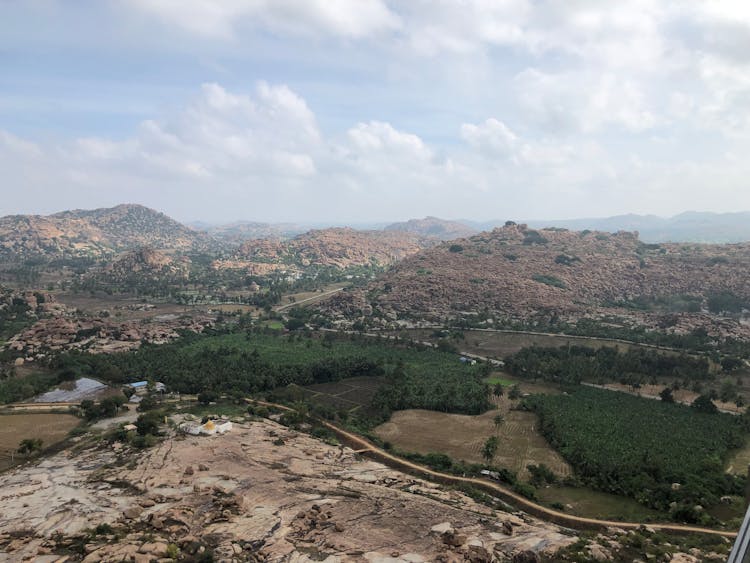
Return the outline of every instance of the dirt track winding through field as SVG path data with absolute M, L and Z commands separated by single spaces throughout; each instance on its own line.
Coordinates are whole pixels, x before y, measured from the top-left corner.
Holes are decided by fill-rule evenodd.
M 715 535 L 734 539 L 738 533 L 701 527 L 668 523 L 646 523 L 603 520 L 576 516 L 557 511 L 536 503 L 495 482 L 483 479 L 454 475 L 436 471 L 390 454 L 361 437 L 340 428 L 324 420 L 316 419 L 320 423 L 327 427 L 349 446 L 387 465 L 407 472 L 419 474 L 445 484 L 469 484 L 482 489 L 541 519 L 560 525 L 576 529 L 603 529 L 612 527 L 623 529 L 637 529 L 645 525 L 654 530 L 681 534 L 696 533 Z M 251 399 L 245 399 L 250 403 L 290 411 L 294 410 L 283 405 Z

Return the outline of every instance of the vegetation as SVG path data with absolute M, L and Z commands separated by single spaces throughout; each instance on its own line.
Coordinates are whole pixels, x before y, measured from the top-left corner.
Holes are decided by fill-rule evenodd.
M 670 511 L 673 517 L 682 520 L 703 522 L 708 517 L 695 506 L 707 507 L 717 503 L 722 495 L 741 494 L 745 479 L 727 475 L 723 468 L 730 450 L 743 446 L 746 434 L 739 418 L 721 414 L 706 414 L 690 407 L 639 398 L 624 394 L 584 387 L 578 387 L 568 395 L 535 395 L 524 400 L 523 406 L 535 412 L 540 416 L 540 429 L 552 446 L 559 450 L 585 483 L 597 489 L 634 498 L 640 503 L 662 511 Z
M 506 370 L 517 376 L 535 380 L 539 379 L 568 384 L 575 384 L 584 381 L 606 382 L 613 381 L 636 386 L 661 377 L 672 377 L 693 381 L 705 381 L 712 377 L 707 359 L 684 355 L 665 354 L 659 351 L 641 348 L 632 348 L 624 353 L 613 347 L 603 347 L 596 349 L 580 346 L 570 346 L 558 348 L 528 347 L 506 359 Z
M 214 400 L 217 393 L 246 394 L 268 391 L 291 384 L 306 385 L 338 381 L 345 378 L 367 376 L 385 376 L 384 384 L 375 395 L 373 406 L 379 418 L 387 417 L 393 409 L 424 408 L 438 411 L 477 414 L 489 409 L 487 386 L 482 380 L 481 367 L 462 363 L 450 352 L 415 346 L 399 345 L 365 337 L 337 338 L 331 334 L 322 339 L 308 332 L 295 335 L 275 335 L 258 332 L 239 332 L 226 334 L 202 335 L 188 334 L 174 343 L 158 346 L 143 346 L 139 351 L 108 355 L 92 355 L 72 352 L 53 358 L 50 367 L 59 371 L 71 370 L 78 375 L 92 375 L 116 385 L 147 376 L 162 382 L 171 390 L 184 393 L 199 394 L 203 402 Z
M 43 441 L 39 439 L 32 438 L 22 439 L 17 450 L 18 453 L 22 455 L 30 455 L 37 452 L 42 450 L 43 445 Z
M 11 372 L 0 378 L 0 404 L 4 404 L 22 401 L 47 390 L 52 386 L 64 380 L 58 375 L 44 371 L 37 371 L 21 377 L 16 376 Z
M 549 275 L 543 275 L 539 274 L 533 276 L 533 280 L 543 284 L 555 287 L 562 288 L 567 288 L 564 282 L 555 276 Z

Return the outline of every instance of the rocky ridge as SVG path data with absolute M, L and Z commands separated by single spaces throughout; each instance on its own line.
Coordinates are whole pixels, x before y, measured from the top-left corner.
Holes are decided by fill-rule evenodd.
M 413 234 L 409 233 L 382 231 L 362 231 L 349 228 L 328 228 L 330 229 L 312 230 L 288 240 L 274 239 L 253 240 L 243 243 L 232 256 L 234 266 L 249 267 L 253 264 L 283 264 L 304 267 L 312 265 L 341 268 L 372 265 L 387 266 L 415 253 L 433 243 Z M 215 262 L 215 267 L 228 266 L 228 262 Z
M 47 216 L 29 215 L 15 215 L 0 217 L 0 253 L 13 257 L 44 256 L 81 256 L 98 257 L 107 256 L 119 251 L 145 246 L 180 251 L 211 248 L 217 244 L 209 235 L 191 229 L 161 213 L 140 205 L 124 204 L 111 208 L 67 211 Z
M 679 312 L 672 316 L 695 329 L 694 319 L 720 324 L 724 321 L 705 311 L 706 299 L 713 294 L 725 292 L 750 303 L 750 286 L 746 283 L 750 268 L 750 244 L 714 245 L 680 244 L 642 244 L 635 233 L 621 232 L 613 234 L 584 231 L 574 232 L 560 229 L 532 230 L 523 225 L 509 224 L 502 228 L 424 250 L 401 261 L 368 287 L 341 295 L 329 302 L 332 313 L 350 317 L 360 315 L 394 319 L 403 317 L 440 319 L 470 312 L 485 312 L 518 319 L 533 319 L 542 315 L 574 318 L 619 313 L 643 320 L 652 317 L 657 324 L 664 317 L 648 311 L 638 311 L 628 305 L 639 299 L 659 299 L 682 295 L 691 297 L 704 309 L 699 312 Z M 746 332 L 735 321 L 731 324 L 741 332 Z

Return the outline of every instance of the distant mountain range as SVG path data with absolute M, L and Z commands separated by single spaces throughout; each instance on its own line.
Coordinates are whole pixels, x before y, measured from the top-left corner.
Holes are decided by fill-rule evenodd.
M 442 241 L 468 237 L 478 233 L 475 229 L 465 223 L 441 219 L 429 216 L 423 219 L 413 219 L 403 222 L 394 223 L 385 227 L 384 231 L 390 231 L 405 232 L 428 238 L 434 238 Z
M 111 208 L 66 211 L 47 216 L 31 215 L 11 215 L 0 218 L 0 253 L 10 257 L 35 256 L 87 256 L 97 258 L 141 247 L 181 252 L 198 251 L 230 251 L 250 240 L 292 240 L 306 233 L 318 233 L 307 237 L 312 241 L 325 241 L 323 246 L 332 248 L 336 246 L 335 240 L 341 239 L 343 245 L 354 244 L 353 255 L 344 260 L 360 260 L 359 249 L 366 255 L 372 253 L 381 264 L 392 262 L 394 258 L 411 253 L 415 247 L 429 247 L 440 241 L 468 238 L 480 231 L 490 231 L 506 223 L 500 220 L 487 222 L 453 221 L 428 217 L 362 229 L 341 228 L 313 229 L 311 225 L 241 221 L 219 226 L 197 223 L 187 226 L 159 212 L 140 205 L 124 204 Z M 750 212 L 717 214 L 713 213 L 687 212 L 668 219 L 650 215 L 625 215 L 612 217 L 568 220 L 517 221 L 532 228 L 556 227 L 577 231 L 590 230 L 604 232 L 637 231 L 642 242 L 736 243 L 750 240 Z M 337 260 L 344 257 L 343 249 L 339 248 L 332 254 Z M 317 246 L 319 242 L 311 242 L 311 247 Z M 298 241 L 294 245 L 306 246 Z
M 623 231 L 638 231 L 640 241 L 649 243 L 670 242 L 711 243 L 732 243 L 750 241 L 750 212 L 721 213 L 699 212 L 687 212 L 669 218 L 647 215 L 628 214 L 603 218 L 588 218 L 564 220 L 540 220 L 518 221 L 534 228 L 556 227 L 574 230 L 588 230 L 612 232 Z M 465 223 L 479 230 L 490 230 L 505 223 L 500 221 L 478 222 Z

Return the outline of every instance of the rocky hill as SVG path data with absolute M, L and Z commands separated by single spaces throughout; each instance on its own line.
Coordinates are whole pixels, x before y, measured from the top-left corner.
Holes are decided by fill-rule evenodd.
M 449 240 L 468 237 L 477 233 L 477 231 L 469 226 L 459 222 L 440 219 L 435 217 L 428 216 L 422 219 L 412 219 L 405 222 L 394 223 L 384 228 L 387 231 L 395 231 L 412 233 L 421 237 L 434 238 L 441 240 Z
M 750 241 L 750 211 L 726 213 L 696 212 L 686 212 L 670 217 L 663 217 L 652 215 L 627 214 L 600 218 L 586 218 L 555 220 L 533 220 L 525 221 L 531 228 L 543 228 L 554 227 L 581 230 L 587 229 L 614 233 L 621 230 L 638 231 L 640 240 L 650 243 L 673 242 L 718 243 L 733 243 Z M 490 230 L 503 224 L 503 220 L 479 222 L 469 221 L 470 225 L 480 230 Z
M 112 208 L 67 211 L 48 216 L 26 215 L 5 216 L 0 218 L 0 254 L 11 256 L 87 256 L 98 257 L 141 246 L 149 246 L 161 249 L 182 251 L 194 249 L 205 249 L 216 245 L 209 235 L 191 229 L 161 213 L 140 205 L 124 204 Z
M 465 312 L 487 312 L 523 319 L 545 314 L 578 316 L 618 307 L 629 310 L 662 306 L 696 314 L 710 305 L 718 313 L 724 308 L 738 312 L 744 307 L 750 308 L 750 244 L 719 245 L 643 244 L 634 233 L 624 232 L 613 234 L 587 231 L 575 232 L 562 229 L 533 230 L 510 222 L 504 227 L 421 251 L 394 266 L 369 288 L 338 298 L 338 310 L 350 313 L 360 310 L 378 312 L 391 317 L 412 315 L 445 317 Z
M 371 230 L 363 231 L 347 228 L 330 228 L 328 229 L 312 230 L 288 240 L 270 239 L 248 241 L 242 244 L 235 253 L 232 262 L 223 262 L 223 267 L 242 267 L 252 264 L 293 264 L 305 267 L 312 265 L 327 266 L 341 268 L 374 264 L 387 266 L 419 251 L 433 243 L 410 233 Z
M 161 251 L 148 247 L 142 247 L 134 250 L 125 252 L 109 263 L 99 272 L 92 272 L 92 274 L 101 280 L 120 285 L 126 285 L 130 282 L 153 280 L 166 280 L 189 277 L 190 259 L 183 256 L 174 258 Z

